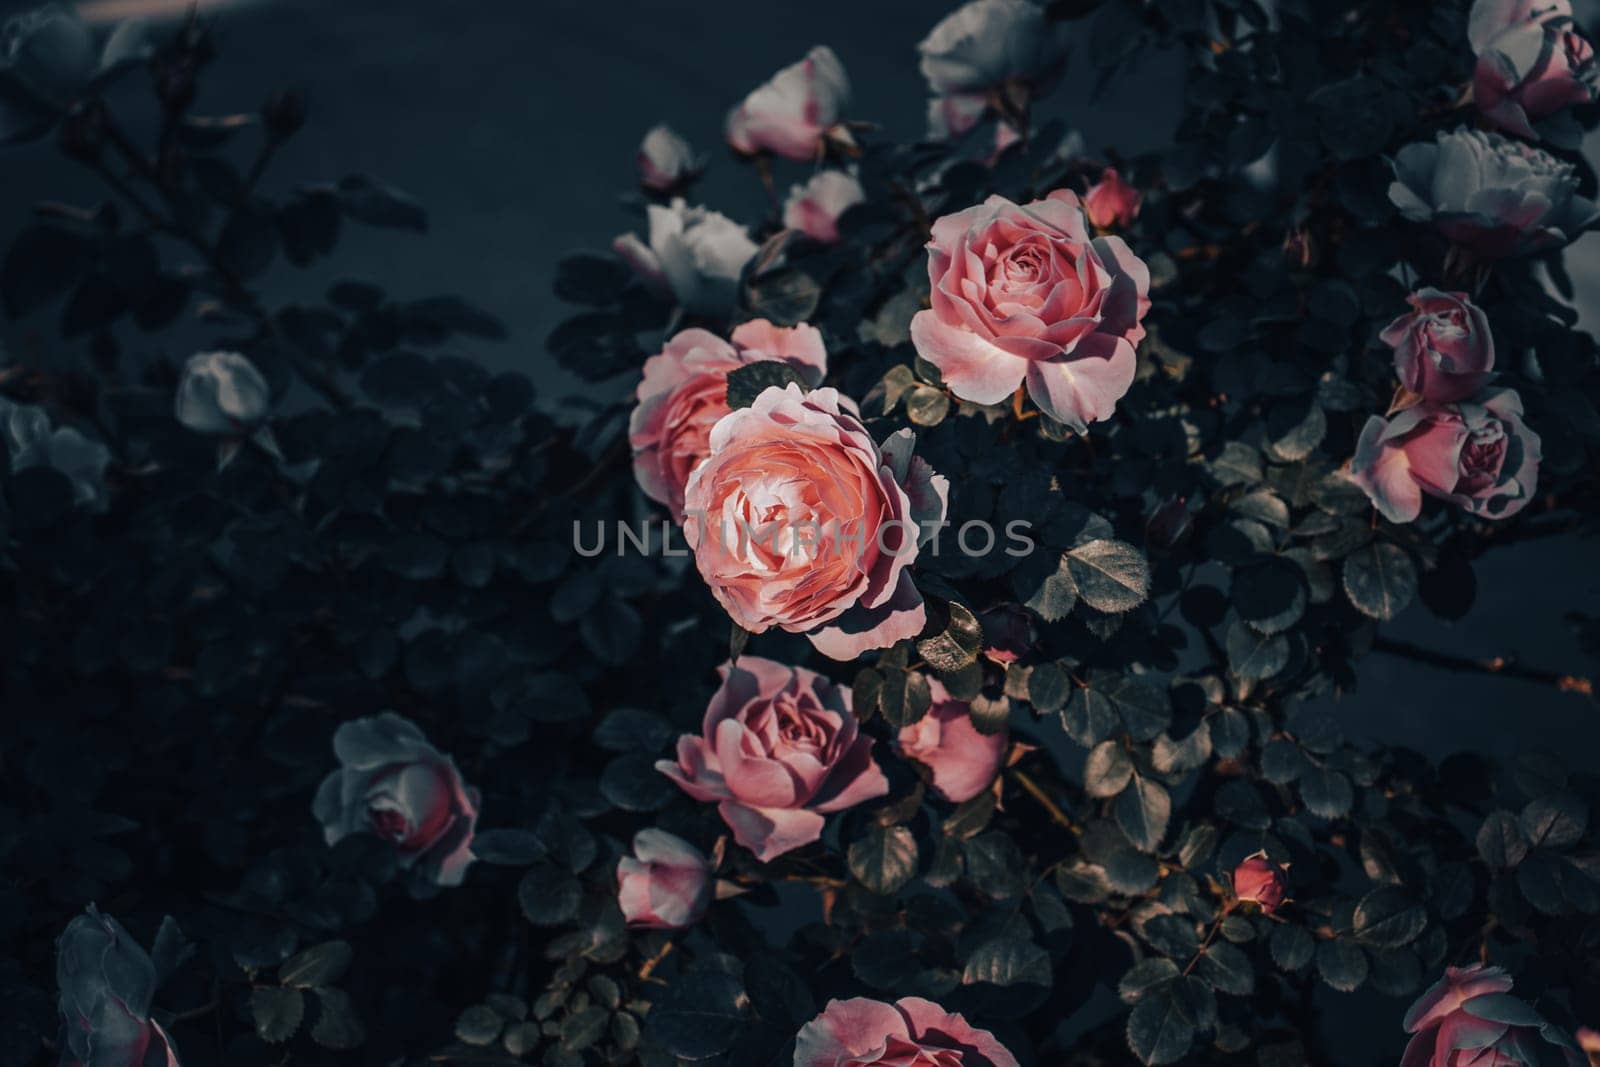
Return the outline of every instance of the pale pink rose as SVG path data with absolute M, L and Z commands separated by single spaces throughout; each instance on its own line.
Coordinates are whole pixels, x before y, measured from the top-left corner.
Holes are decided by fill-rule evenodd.
M 926 767 L 930 773 L 932 789 L 947 801 L 961 803 L 981 794 L 992 784 L 1004 760 L 1010 733 L 1004 726 L 994 734 L 983 735 L 972 724 L 968 702 L 953 700 L 938 679 L 929 679 L 934 701 L 922 719 L 899 729 L 895 746 L 901 755 Z
M 799 62 L 784 69 L 752 93 L 728 115 L 725 132 L 727 141 L 736 151 L 748 155 L 766 151 L 798 161 L 814 160 L 822 154 L 824 137 L 840 123 L 849 100 L 850 83 L 838 56 L 827 46 L 816 46 Z
M 1445 405 L 1423 403 L 1403 410 L 1388 419 L 1372 416 L 1362 431 L 1350 469 L 1351 479 L 1366 492 L 1379 512 L 1394 523 L 1411 522 L 1420 514 L 1423 493 L 1450 501 L 1483 518 L 1506 518 L 1523 509 L 1536 490 L 1541 439 L 1523 423 L 1521 401 L 1512 389 L 1489 390 L 1471 400 Z
M 1236 868 L 1232 876 L 1233 890 L 1236 899 L 1242 902 L 1252 902 L 1260 906 L 1263 913 L 1271 916 L 1287 899 L 1288 883 L 1285 869 L 1271 861 L 1264 849 L 1244 859 Z
M 711 900 L 713 888 L 710 863 L 704 854 L 683 839 L 660 829 L 648 828 L 638 832 L 632 841 L 633 855 L 620 857 L 617 869 L 618 901 L 628 926 L 642 928 L 680 929 L 693 925 L 703 917 Z
M 1394 320 L 1380 333 L 1380 339 L 1393 348 L 1396 372 L 1403 386 L 1428 401 L 1447 402 L 1467 399 L 1489 380 L 1495 359 L 1493 337 L 1485 313 L 1470 301 L 1465 293 L 1425 288 L 1407 297 L 1413 311 Z
M 1502 968 L 1475 964 L 1464 968 L 1448 967 L 1443 978 L 1418 998 L 1404 1017 L 1404 1030 L 1412 1034 L 1399 1067 L 1539 1067 L 1556 1064 L 1581 1067 L 1585 1061 L 1572 1039 L 1544 1020 L 1531 1006 L 1509 994 L 1514 983 Z
M 1116 168 L 1106 167 L 1099 180 L 1088 189 L 1083 201 L 1085 210 L 1091 223 L 1099 229 L 1126 228 L 1138 214 L 1141 202 L 1141 195 L 1136 188 L 1124 181 Z
M 688 142 L 666 125 L 660 124 L 648 131 L 635 155 L 640 184 L 645 188 L 655 192 L 666 193 L 681 189 L 699 175 L 703 164 Z
M 977 94 L 1024 89 L 1031 95 L 1057 78 L 1065 61 L 1067 49 L 1063 27 L 1050 21 L 1041 7 L 1026 0 L 972 0 L 942 19 L 918 46 L 920 68 L 931 89 L 938 95 Z
M 660 760 L 655 767 L 696 800 L 718 803 L 718 811 L 738 841 L 764 863 L 820 838 L 826 816 L 889 793 L 888 781 L 872 758 L 873 739 L 862 734 L 850 707 L 850 691 L 811 671 L 752 656 L 743 656 L 719 669 L 723 682 L 706 709 L 700 737 L 684 736 L 679 739 L 676 760 Z
M 796 1040 L 794 1067 L 1021 1067 L 1016 1059 L 990 1032 L 972 1027 L 961 1014 L 949 1013 L 932 1001 L 908 996 L 892 1004 L 865 998 L 829 1001 L 824 1012 L 801 1029 Z
M 691 471 L 708 453 L 711 428 L 727 413 L 726 378 L 729 371 L 760 360 L 782 360 L 794 368 L 809 385 L 819 384 L 826 372 L 827 357 L 821 333 L 807 323 L 790 328 L 778 327 L 763 319 L 740 324 L 732 333 L 732 344 L 699 327 L 686 329 L 671 337 L 661 353 L 646 359 L 629 428 L 635 477 L 644 494 L 669 508 L 675 521 L 683 520 L 683 491 Z
M 745 228 L 724 215 L 702 207 L 691 207 L 680 197 L 666 205 L 651 203 L 646 208 L 648 228 L 647 241 L 630 232 L 614 239 L 613 250 L 631 267 L 648 290 L 665 299 L 670 298 L 691 314 L 726 318 L 737 305 L 738 283 L 745 266 L 759 250 Z
M 1475 0 L 1469 19 L 1469 40 L 1477 59 L 1474 78 L 1474 100 L 1483 114 L 1493 125 L 1531 139 L 1539 139 L 1532 123 L 1571 106 L 1588 103 L 1596 98 L 1596 67 L 1593 47 L 1575 29 L 1568 0 Z
M 839 170 L 823 170 L 814 175 L 806 184 L 793 186 L 784 208 L 783 221 L 787 228 L 800 231 L 820 242 L 830 243 L 839 240 L 838 219 L 847 209 L 866 200 L 865 193 L 860 183 L 854 176 Z
M 330 846 L 354 833 L 370 833 L 390 844 L 401 867 L 412 868 L 440 886 L 459 886 L 473 858 L 471 848 L 480 799 L 479 791 L 465 785 L 453 760 L 433 747 L 415 724 L 392 711 L 343 723 L 334 733 L 333 746 L 341 766 L 325 778 L 314 797 L 313 811 Z
M 980 93 L 966 93 L 932 97 L 929 101 L 927 118 L 928 136 L 931 140 L 946 140 L 963 135 L 977 126 L 987 113 L 989 106 L 987 97 Z
M 709 457 L 692 471 L 685 492 L 685 535 L 704 581 L 735 622 L 754 634 L 772 627 L 806 635 L 823 654 L 842 661 L 919 633 L 926 619 L 925 606 L 909 571 L 921 544 L 935 536 L 946 512 L 949 482 L 913 454 L 915 437 L 903 429 L 878 445 L 864 427 L 854 404 L 829 387 L 806 393 L 792 384 L 765 390 L 750 407 L 730 413 L 711 429 Z
M 947 386 L 959 398 L 981 404 L 999 404 L 1026 382 L 1028 394 L 1046 415 L 1083 433 L 1089 423 L 1108 418 L 1133 381 L 1136 365 L 1135 346 L 1146 333 L 1140 322 L 1150 306 L 1148 269 L 1119 236 L 1091 237 L 1079 198 L 1068 190 L 1058 190 L 1022 207 L 1000 196 L 935 221 L 928 249 L 932 307 L 913 316 L 911 334 L 918 353 L 939 369 Z

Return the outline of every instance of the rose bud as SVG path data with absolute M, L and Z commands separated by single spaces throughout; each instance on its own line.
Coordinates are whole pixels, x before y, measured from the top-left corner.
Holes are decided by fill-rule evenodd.
M 988 111 L 988 100 L 982 93 L 966 93 L 932 97 L 929 102 L 927 119 L 928 137 L 932 140 L 941 141 L 961 136 L 976 127 Z
M 663 830 L 651 828 L 639 831 L 633 838 L 633 855 L 620 858 L 617 870 L 619 905 L 629 926 L 645 928 L 680 929 L 693 925 L 703 916 L 710 902 L 713 889 L 710 864 L 704 854 L 684 840 Z
M 1097 228 L 1103 230 L 1115 227 L 1126 228 L 1138 214 L 1142 198 L 1138 190 L 1123 180 L 1116 168 L 1108 167 L 1103 170 L 1100 180 L 1090 187 L 1083 199 L 1084 209 L 1091 223 Z
M 669 340 L 662 351 L 646 360 L 628 430 L 636 480 L 647 497 L 667 506 L 676 522 L 683 522 L 683 493 L 689 474 L 708 453 L 711 428 L 728 412 L 726 393 L 728 372 L 752 362 L 777 359 L 786 362 L 811 386 L 819 385 L 826 373 L 827 355 L 820 331 L 806 323 L 790 328 L 776 327 L 766 320 L 751 320 L 733 330 L 732 344 L 699 327 L 680 331 Z
M 682 189 L 695 179 L 702 171 L 702 162 L 687 141 L 664 124 L 659 124 L 647 132 L 636 154 L 636 162 L 640 183 L 647 190 L 664 193 Z
M 250 436 L 267 416 L 271 402 L 271 393 L 266 379 L 248 358 L 238 352 L 219 351 L 193 355 L 185 365 L 175 398 L 175 416 L 183 425 L 199 433 L 236 437 Z
M 1447 405 L 1422 404 L 1402 410 L 1389 419 L 1370 417 L 1357 443 L 1349 474 L 1383 516 L 1396 524 L 1413 521 L 1420 513 L 1423 493 L 1448 500 L 1482 518 L 1500 519 L 1521 511 L 1535 492 L 1541 455 L 1540 438 L 1523 423 L 1521 401 L 1512 389 L 1489 390 L 1471 400 Z
M 1396 318 L 1380 334 L 1380 339 L 1393 348 L 1396 372 L 1403 387 L 1427 401 L 1446 402 L 1462 400 L 1472 395 L 1489 379 L 1495 356 L 1492 334 L 1485 314 L 1462 293 L 1425 288 L 1407 297 L 1414 311 Z
M 996 1040 L 992 1033 L 972 1027 L 960 1014 L 948 1013 L 935 1002 L 908 996 L 892 1004 L 865 998 L 829 1001 L 823 1013 L 804 1026 L 796 1037 L 794 1067 L 1020 1067 L 1016 1058 Z
M 1395 181 L 1389 187 L 1390 200 L 1408 220 L 1433 223 L 1442 235 L 1472 255 L 1486 259 L 1518 256 L 1562 246 L 1574 239 L 1600 215 L 1593 202 L 1577 194 L 1578 181 L 1575 168 L 1538 149 L 1495 133 L 1462 128 L 1452 132 L 1438 132 L 1434 143 L 1416 142 L 1401 148 L 1394 160 Z
M 950 803 L 962 803 L 984 792 L 993 782 L 1004 761 L 1010 733 L 1004 726 L 993 734 L 983 735 L 971 723 L 969 703 L 953 700 L 938 679 L 930 679 L 933 703 L 920 720 L 899 729 L 895 746 L 900 755 L 929 769 L 932 789 Z
M 401 867 L 415 871 L 441 886 L 460 886 L 473 857 L 470 850 L 480 801 L 479 791 L 464 784 L 453 760 L 433 747 L 415 724 L 391 711 L 344 723 L 334 733 L 333 748 L 342 766 L 324 779 L 314 799 L 313 814 L 323 825 L 326 842 L 331 845 L 354 833 L 371 833 L 391 844 Z
M 58 1008 L 62 1018 L 61 1067 L 142 1067 L 155 1064 L 178 1067 L 179 1061 L 170 1037 L 150 1016 L 150 1006 L 158 980 L 152 960 L 119 923 L 90 904 L 86 913 L 70 921 L 57 943 Z
M 1476 0 L 1469 16 L 1468 38 L 1477 57 L 1472 96 L 1485 118 L 1498 127 L 1530 139 L 1539 139 L 1532 123 L 1571 106 L 1589 103 L 1595 99 L 1596 66 L 1593 48 L 1574 28 L 1571 5 L 1567 0 Z
M 918 634 L 926 620 L 925 605 L 909 571 L 921 544 L 933 537 L 947 510 L 949 483 L 913 454 L 915 435 L 902 429 L 878 445 L 867 431 L 854 404 L 830 387 L 807 393 L 792 385 L 765 389 L 751 406 L 728 414 L 710 432 L 708 457 L 691 474 L 685 490 L 685 536 L 703 580 L 734 621 L 752 634 L 774 627 L 807 636 L 821 653 L 842 661 Z
M 1236 868 L 1232 876 L 1234 896 L 1238 901 L 1258 904 L 1264 914 L 1271 915 L 1283 904 L 1287 897 L 1287 882 L 1286 869 L 1271 861 L 1264 850 L 1245 858 Z
M 1585 1062 L 1572 1040 L 1541 1018 L 1531 1006 L 1508 995 L 1514 983 L 1502 968 L 1479 965 L 1460 968 L 1448 967 L 1444 977 L 1415 1001 L 1404 1018 L 1404 1030 L 1413 1035 L 1401 1059 L 1401 1067 L 1426 1067 L 1431 1064 L 1454 1067 L 1476 1064 L 1485 1067 L 1541 1067 L 1550 1063 L 1579 1067 Z
M 814 160 L 823 153 L 825 139 L 840 122 L 850 94 L 850 83 L 838 56 L 827 46 L 815 46 L 802 61 L 785 68 L 747 97 L 727 118 L 725 133 L 729 145 L 741 154 L 750 155 L 766 151 L 798 161 Z
M 919 354 L 939 369 L 949 390 L 959 398 L 980 404 L 999 404 L 1023 385 L 1044 414 L 1082 433 L 1089 423 L 1109 418 L 1133 381 L 1136 365 L 1135 346 L 1146 334 L 1140 322 L 1150 306 L 1148 269 L 1119 236 L 1091 237 L 1080 201 L 1074 192 L 1059 190 L 1022 207 L 1000 196 L 935 221 L 928 246 L 931 307 L 914 315 L 909 332 Z
M 918 46 L 920 69 L 933 92 L 940 95 L 963 94 L 988 94 L 1018 88 L 1031 95 L 1044 88 L 1058 76 L 1066 59 L 1066 42 L 1062 30 L 1047 19 L 1042 9 L 1026 0 L 972 0 L 941 20 Z
M 718 668 L 723 682 L 706 709 L 700 737 L 681 736 L 675 760 L 660 760 L 655 767 L 696 800 L 714 803 L 737 841 L 764 863 L 820 838 L 826 816 L 889 793 L 888 781 L 872 758 L 873 738 L 861 734 L 850 706 L 851 690 L 836 686 L 817 673 L 750 655 Z
M 787 228 L 803 232 L 819 242 L 830 243 L 839 240 L 838 219 L 848 208 L 865 200 L 865 193 L 860 183 L 854 176 L 839 170 L 825 170 L 817 173 L 806 184 L 793 186 L 783 211 L 783 222 Z
M 631 233 L 616 238 L 612 249 L 632 267 L 646 287 L 659 296 L 674 299 L 687 313 L 726 318 L 737 302 L 737 284 L 745 265 L 759 250 L 744 228 L 720 213 L 701 207 L 688 207 L 680 197 L 666 206 L 654 204 L 647 205 L 648 245 Z

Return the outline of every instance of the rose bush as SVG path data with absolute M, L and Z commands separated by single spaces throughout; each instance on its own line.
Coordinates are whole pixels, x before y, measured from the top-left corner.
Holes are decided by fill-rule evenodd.
M 373 177 L 288 174 L 327 152 L 286 150 L 317 112 L 293 91 L 238 101 L 208 71 L 256 44 L 225 7 L 173 24 L 106 25 L 122 5 L 53 6 L 0 30 L 0 140 L 50 135 L 74 177 L 26 212 L 0 261 L 6 359 L 0 369 L 0 567 L 6 795 L 0 806 L 0 1063 L 537 1063 L 549 1067 L 1096 1067 L 1103 1064 L 1572 1063 L 1600 1014 L 1592 669 L 1598 623 L 1575 560 L 1594 521 L 1600 377 L 1582 270 L 1595 176 L 1577 135 L 1594 126 L 1580 14 L 1546 4 L 1231 3 L 982 0 L 873 37 L 833 41 L 875 78 L 849 106 L 842 63 L 823 45 L 750 95 L 724 78 L 798 53 L 781 40 L 687 53 L 718 113 L 671 117 L 685 131 L 732 113 L 737 167 L 680 200 L 703 160 L 659 129 L 610 164 L 641 234 L 553 263 L 553 292 L 574 309 L 546 338 L 576 397 L 520 372 L 527 345 L 466 294 L 396 295 L 333 252 L 347 233 L 425 273 L 450 261 L 398 242 L 441 227 L 415 199 Z M 929 139 L 897 144 L 887 93 L 912 109 L 932 78 Z M 43 143 L 8 161 L 27 188 L 53 163 Z M 84 907 L 113 900 L 126 929 Z

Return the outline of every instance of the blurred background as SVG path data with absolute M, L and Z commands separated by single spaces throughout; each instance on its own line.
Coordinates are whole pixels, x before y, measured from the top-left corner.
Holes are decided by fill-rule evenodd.
M 879 124 L 888 138 L 920 137 L 927 101 L 913 46 L 956 0 L 811 0 L 804 4 L 753 4 L 740 0 L 656 0 L 622 3 L 587 0 L 475 0 L 470 4 L 417 0 L 214 0 L 201 6 L 215 20 L 222 58 L 203 78 L 199 112 L 253 112 L 274 89 L 299 87 L 311 100 L 311 121 L 275 160 L 264 187 L 270 194 L 300 182 L 368 172 L 411 193 L 429 209 L 430 231 L 425 239 L 384 230 L 348 229 L 334 260 L 300 273 L 283 264 L 264 281 L 270 303 L 315 296 L 346 271 L 383 283 L 398 297 L 461 292 L 505 321 L 510 339 L 461 353 L 532 376 L 550 406 L 591 388 L 560 372 L 543 348 L 545 334 L 567 311 L 549 292 L 555 264 L 569 250 L 600 247 L 643 221 L 623 197 L 632 188 L 634 151 L 647 128 L 665 120 L 712 161 L 695 198 L 744 222 L 759 219 L 767 202 L 753 170 L 736 162 L 721 143 L 722 116 L 751 89 L 819 42 L 835 48 L 854 82 L 852 117 Z M 1463 749 L 1504 755 L 1541 746 L 1593 767 L 1600 737 L 1600 704 L 1548 684 L 1452 670 L 1378 652 L 1363 660 L 1358 692 L 1327 704 L 1352 738 L 1409 746 L 1438 757 Z M 1593 544 L 1567 537 L 1507 548 L 1479 563 L 1477 605 L 1463 621 L 1443 624 L 1417 603 L 1385 634 L 1471 659 L 1503 657 L 1555 672 L 1596 675 L 1565 615 L 1578 609 L 1600 615 L 1600 571 Z M 1093 101 L 1081 41 L 1064 81 L 1042 105 L 1042 118 L 1061 116 L 1082 134 L 1090 153 L 1136 154 L 1168 143 L 1184 90 L 1174 57 L 1148 53 Z M 0 230 L 9 240 L 40 198 L 93 203 L 97 184 L 45 143 L 6 151 L 0 169 Z M 1567 253 L 1585 329 L 1600 324 L 1600 234 L 1590 234 Z M 93 0 L 77 5 L 91 19 L 185 13 L 191 4 L 169 0 Z M 54 345 L 52 322 L 1 325 L 11 345 Z M 806 176 L 805 168 L 779 162 L 779 192 Z M 1600 0 L 1579 0 L 1579 22 L 1593 27 Z M 34 5 L 0 0 L 0 15 Z

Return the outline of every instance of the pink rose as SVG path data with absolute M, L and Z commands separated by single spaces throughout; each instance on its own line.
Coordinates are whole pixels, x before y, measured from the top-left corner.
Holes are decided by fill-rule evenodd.
M 707 706 L 700 737 L 684 736 L 679 739 L 676 761 L 662 760 L 655 767 L 696 800 L 718 802 L 718 810 L 737 841 L 764 862 L 819 839 L 827 815 L 889 793 L 888 780 L 872 759 L 873 739 L 860 733 L 850 706 L 850 690 L 835 686 L 818 673 L 747 655 L 718 669 L 724 682 Z
M 633 840 L 633 855 L 621 857 L 617 870 L 619 905 L 629 926 L 645 928 L 680 929 L 693 925 L 704 916 L 712 896 L 711 866 L 705 855 L 683 839 L 660 829 L 651 828 L 638 831 Z
M 865 193 L 860 183 L 854 176 L 838 170 L 823 170 L 814 175 L 806 184 L 793 186 L 784 208 L 783 221 L 787 228 L 803 232 L 817 241 L 830 243 L 839 240 L 838 219 L 848 208 L 865 200 Z
M 1026 99 L 1055 80 L 1066 61 L 1067 45 L 1063 28 L 1049 20 L 1043 8 L 1026 0 L 972 0 L 940 20 L 918 46 L 920 69 L 933 92 L 940 95 L 1006 93 Z
M 1462 293 L 1425 288 L 1407 297 L 1414 311 L 1396 318 L 1380 333 L 1380 339 L 1393 348 L 1396 372 L 1403 386 L 1425 400 L 1442 403 L 1466 399 L 1488 381 L 1495 360 L 1493 337 L 1485 314 Z
M 794 384 L 766 389 L 750 407 L 728 414 L 711 429 L 708 458 L 691 472 L 685 492 L 685 536 L 704 581 L 735 622 L 754 634 L 772 627 L 808 635 L 815 647 L 834 659 L 847 659 L 919 633 L 925 621 L 925 606 L 908 570 L 922 543 L 935 535 L 947 509 L 948 481 L 913 454 L 915 436 L 903 429 L 878 445 L 863 426 L 854 404 L 829 387 L 806 394 Z
M 1593 48 L 1574 28 L 1569 0 L 1476 0 L 1469 18 L 1469 40 L 1477 59 L 1473 85 L 1475 102 L 1485 117 L 1496 126 L 1530 139 L 1539 139 L 1532 122 L 1554 114 L 1567 107 L 1594 101 L 1596 69 Z
M 900 729 L 896 739 L 896 748 L 902 756 L 925 766 L 931 772 L 931 785 L 935 792 L 952 803 L 962 803 L 984 792 L 994 780 L 1005 758 L 1010 733 L 1004 727 L 990 736 L 980 733 L 971 722 L 968 702 L 953 700 L 938 679 L 930 679 L 934 702 L 921 719 Z
M 329 846 L 354 833 L 371 833 L 390 843 L 402 868 L 415 867 L 440 886 L 459 886 L 472 859 L 471 847 L 480 799 L 478 791 L 465 785 L 452 759 L 433 747 L 414 723 L 392 712 L 345 722 L 334 733 L 333 748 L 342 766 L 324 779 L 314 799 L 313 812 L 322 825 Z
M 891 1004 L 865 998 L 830 1001 L 822 1014 L 804 1026 L 797 1035 L 794 1067 L 1021 1067 L 1015 1057 L 996 1040 L 992 1033 L 972 1027 L 960 1014 L 947 1013 L 939 1004 L 909 996 Z
M 640 184 L 653 192 L 668 193 L 681 189 L 698 176 L 702 168 L 702 162 L 687 141 L 667 126 L 661 123 L 648 131 L 635 155 Z
M 1090 221 L 1096 228 L 1104 230 L 1114 227 L 1127 227 L 1137 215 L 1141 204 L 1141 194 L 1132 186 L 1122 179 L 1116 168 L 1108 167 L 1103 170 L 1100 180 L 1090 187 L 1083 199 L 1084 208 Z
M 1413 1035 L 1403 1055 L 1400 1067 L 1533 1067 L 1556 1062 L 1578 1067 L 1585 1063 L 1575 1044 L 1524 1002 L 1509 995 L 1514 983 L 1502 968 L 1474 965 L 1462 968 L 1448 967 L 1443 978 L 1418 998 L 1405 1015 L 1404 1029 Z
M 664 204 L 647 204 L 647 241 L 630 232 L 614 239 L 612 250 L 631 267 L 643 285 L 660 298 L 673 300 L 689 314 L 726 318 L 738 303 L 738 283 L 745 266 L 759 250 L 745 228 L 724 215 L 702 207 L 687 205 L 681 197 Z
M 675 521 L 683 522 L 683 491 L 691 471 L 708 453 L 711 428 L 729 411 L 726 401 L 726 377 L 729 371 L 760 360 L 784 360 L 809 384 L 819 384 L 826 371 L 827 356 L 821 333 L 805 323 L 791 328 L 776 327 L 766 320 L 751 320 L 733 330 L 732 344 L 703 329 L 690 328 L 673 335 L 662 352 L 646 360 L 628 430 L 636 479 L 646 496 L 669 507 Z
M 1387 520 L 1398 523 L 1410 522 L 1420 514 L 1423 493 L 1453 502 L 1482 518 L 1505 518 L 1523 509 L 1535 492 L 1540 455 L 1540 438 L 1523 424 L 1520 398 L 1512 389 L 1489 390 L 1470 401 L 1444 405 L 1422 403 L 1387 418 L 1372 416 L 1361 433 L 1349 473 Z
M 962 93 L 934 97 L 929 100 L 927 117 L 928 135 L 930 139 L 940 141 L 963 135 L 977 126 L 987 113 L 989 106 L 987 97 L 981 93 Z
M 822 154 L 825 137 L 841 122 L 843 111 L 848 104 L 851 86 L 842 64 L 830 47 L 816 46 L 799 62 L 784 69 L 756 90 L 728 115 L 725 132 L 728 143 L 737 151 L 748 156 L 765 150 L 798 161 L 814 160 Z
M 955 396 L 984 405 L 1002 402 L 1025 382 L 1030 396 L 1045 414 L 1082 432 L 1090 422 L 1108 418 L 1135 377 L 1135 346 L 1145 335 L 1140 322 L 1150 306 L 1148 269 L 1118 236 L 1091 238 L 1078 196 L 1062 189 L 1021 207 L 1002 197 L 936 220 L 928 247 L 932 306 L 913 317 L 910 333 L 918 353 L 939 369 Z
M 1287 897 L 1287 883 L 1286 870 L 1270 860 L 1264 850 L 1245 858 L 1236 868 L 1232 877 L 1234 895 L 1240 902 L 1251 902 L 1259 905 L 1264 914 L 1271 915 L 1283 904 Z

